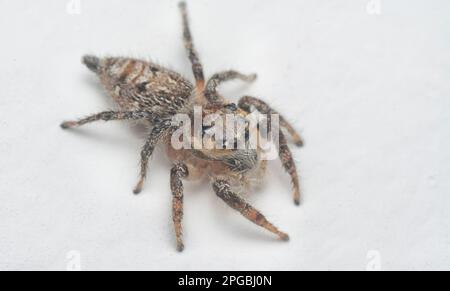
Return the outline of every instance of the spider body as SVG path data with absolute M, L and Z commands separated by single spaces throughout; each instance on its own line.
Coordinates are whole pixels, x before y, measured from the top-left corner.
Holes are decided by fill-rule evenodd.
M 118 105 L 120 110 L 103 112 L 75 121 L 66 121 L 60 125 L 65 129 L 72 128 L 100 120 L 133 120 L 149 124 L 151 128 L 141 154 L 140 178 L 134 190 L 135 195 L 140 193 L 147 175 L 148 161 L 158 143 L 164 144 L 167 156 L 173 163 L 170 175 L 170 186 L 173 198 L 172 209 L 178 251 L 184 250 L 182 237 L 183 197 L 183 180 L 187 179 L 191 180 L 208 178 L 216 195 L 231 207 L 239 212 L 249 220 L 277 235 L 283 240 L 290 239 L 287 234 L 279 230 L 238 194 L 240 189 L 247 189 L 264 174 L 267 162 L 261 158 L 261 148 L 251 149 L 247 147 L 241 148 L 204 149 L 178 148 L 173 146 L 172 134 L 178 129 L 173 122 L 173 116 L 180 113 L 186 114 L 191 121 L 195 119 L 195 106 L 202 106 L 203 115 L 215 115 L 216 119 L 224 119 L 231 114 L 236 117 L 245 120 L 254 108 L 264 114 L 279 114 L 260 99 L 247 96 L 240 99 L 237 105 L 226 100 L 217 92 L 217 87 L 223 82 L 235 79 L 250 82 L 256 80 L 256 75 L 245 75 L 235 71 L 226 71 L 215 74 L 205 83 L 202 65 L 194 48 L 188 21 L 185 2 L 181 2 L 180 9 L 182 14 L 184 43 L 190 59 L 195 80 L 195 85 L 175 72 L 150 62 L 129 58 L 100 58 L 93 56 L 83 56 L 83 63 L 98 76 L 103 86 Z M 295 164 L 284 134 L 279 130 L 278 154 L 283 166 L 292 179 L 294 202 L 299 205 L 300 199 L 299 181 Z M 286 128 L 297 146 L 303 145 L 301 138 L 293 128 L 282 116 L 278 115 L 281 127 Z M 244 141 L 247 146 L 248 139 L 246 131 Z M 202 128 L 203 135 L 209 128 Z M 193 137 L 193 144 L 199 138 Z M 258 133 L 260 129 L 254 129 Z M 212 138 L 209 142 L 215 142 Z

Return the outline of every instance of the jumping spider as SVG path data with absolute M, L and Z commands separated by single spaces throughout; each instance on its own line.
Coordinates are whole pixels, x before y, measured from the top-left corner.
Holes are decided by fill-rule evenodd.
M 140 178 L 134 190 L 135 195 L 141 192 L 147 173 L 148 161 L 157 143 L 164 143 L 169 160 L 173 161 L 170 177 L 170 184 L 173 197 L 172 209 L 178 251 L 182 251 L 184 247 L 182 239 L 183 191 L 182 179 L 198 179 L 206 177 L 212 182 L 212 187 L 218 197 L 249 220 L 277 235 L 286 242 L 290 237 L 270 223 L 262 214 L 243 199 L 234 189 L 246 186 L 249 182 L 262 174 L 266 167 L 266 161 L 260 159 L 259 152 L 244 149 L 202 150 L 181 149 L 177 150 L 172 147 L 170 136 L 177 129 L 170 120 L 176 113 L 185 112 L 192 118 L 193 106 L 202 106 L 205 114 L 214 113 L 220 116 L 231 113 L 244 118 L 254 109 L 264 114 L 277 114 L 275 110 L 259 99 L 247 96 L 240 99 L 237 105 L 226 101 L 216 90 L 221 83 L 235 79 L 250 82 L 256 80 L 256 75 L 245 75 L 235 71 L 224 71 L 215 74 L 205 83 L 202 65 L 192 42 L 185 2 L 181 2 L 179 6 L 182 16 L 184 44 L 188 53 L 196 83 L 194 85 L 177 73 L 151 62 L 128 58 L 114 57 L 99 58 L 89 55 L 83 57 L 83 63 L 98 76 L 103 86 L 119 106 L 120 111 L 106 111 L 75 121 L 66 121 L 60 125 L 64 129 L 78 127 L 94 121 L 131 120 L 149 123 L 151 129 L 141 154 Z M 279 130 L 279 139 L 278 154 L 284 168 L 290 176 L 293 186 L 294 203 L 298 205 L 300 201 L 299 181 L 295 164 L 284 134 Z M 297 146 L 302 146 L 302 139 L 289 123 L 279 114 L 279 124 L 288 131 Z

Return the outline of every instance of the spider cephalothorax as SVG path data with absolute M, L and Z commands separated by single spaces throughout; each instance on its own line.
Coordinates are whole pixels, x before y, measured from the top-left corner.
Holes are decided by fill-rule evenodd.
M 100 58 L 93 56 L 83 56 L 83 63 L 92 71 L 97 74 L 102 84 L 118 105 L 120 110 L 102 112 L 77 121 L 68 121 L 61 124 L 64 129 L 77 127 L 94 121 L 131 120 L 145 123 L 151 126 L 146 142 L 141 153 L 141 161 L 140 178 L 134 190 L 135 195 L 141 192 L 147 173 L 148 161 L 158 143 L 165 145 L 167 155 L 173 163 L 170 178 L 173 197 L 172 209 L 178 250 L 183 250 L 182 231 L 181 223 L 183 214 L 183 179 L 195 179 L 206 178 L 210 180 L 215 193 L 231 207 L 239 212 L 249 220 L 279 236 L 282 240 L 288 240 L 288 235 L 275 227 L 257 210 L 237 194 L 236 188 L 245 189 L 260 178 L 266 167 L 266 160 L 262 158 L 262 151 L 260 145 L 260 127 L 250 127 L 248 120 L 251 113 L 255 110 L 270 117 L 276 115 L 280 126 L 288 131 L 297 146 L 301 146 L 303 142 L 291 125 L 280 115 L 260 99 L 248 96 L 240 98 L 237 104 L 225 100 L 217 91 L 217 87 L 223 82 L 236 79 L 252 83 L 256 78 L 256 74 L 245 75 L 235 71 L 226 71 L 215 74 L 205 83 L 202 65 L 194 48 L 187 18 L 186 5 L 183 1 L 179 6 L 182 13 L 184 42 L 192 65 L 195 81 L 194 85 L 177 73 L 150 62 L 129 58 Z M 298 205 L 300 201 L 299 181 L 294 161 L 285 137 L 281 131 L 276 131 L 278 139 L 277 148 L 279 157 L 293 184 L 294 202 Z M 184 147 L 175 146 L 173 137 L 180 127 L 174 120 L 175 116 L 183 114 L 195 125 L 196 111 L 201 106 L 201 118 L 213 116 L 208 124 L 201 123 L 199 130 L 193 124 L 187 127 L 189 134 L 178 140 Z M 243 124 L 243 131 L 230 139 L 219 139 L 216 132 L 227 132 L 226 120 L 230 115 Z M 252 133 L 258 136 L 256 144 L 251 142 Z M 269 131 L 272 135 L 276 132 L 272 126 Z M 210 135 L 214 127 L 216 135 Z

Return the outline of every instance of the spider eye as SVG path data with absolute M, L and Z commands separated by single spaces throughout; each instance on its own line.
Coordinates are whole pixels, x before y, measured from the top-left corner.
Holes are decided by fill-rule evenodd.
M 203 125 L 202 128 L 202 136 L 204 136 L 207 132 L 207 131 L 213 127 L 212 125 L 208 125 L 208 126 Z
M 238 109 L 236 104 L 235 103 L 231 103 L 224 106 L 224 107 L 229 110 L 234 112 L 235 111 Z
M 203 125 L 202 128 L 203 131 L 205 131 L 212 128 L 214 126 L 210 125 Z

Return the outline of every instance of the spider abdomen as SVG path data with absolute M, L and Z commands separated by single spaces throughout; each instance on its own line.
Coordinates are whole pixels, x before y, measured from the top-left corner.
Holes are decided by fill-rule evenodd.
M 179 110 L 185 106 L 190 97 L 193 90 L 193 85 L 179 74 L 166 68 L 147 61 L 129 58 L 115 58 L 113 57 L 100 59 L 90 56 L 86 56 L 82 59 L 88 67 L 98 75 L 103 85 L 119 106 L 124 110 L 147 110 L 157 112 L 163 115 L 171 115 L 176 114 Z

